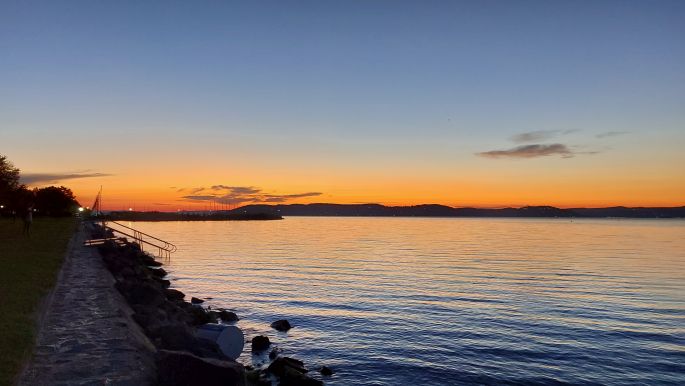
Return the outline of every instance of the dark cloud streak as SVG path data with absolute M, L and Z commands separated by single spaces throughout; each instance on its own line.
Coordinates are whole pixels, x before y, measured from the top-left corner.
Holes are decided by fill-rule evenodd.
M 596 138 L 602 138 L 618 136 L 627 134 L 630 132 L 624 131 L 608 131 L 596 135 Z
M 106 173 L 87 173 L 23 173 L 21 176 L 21 182 L 26 184 L 49 183 L 56 183 L 65 180 L 85 178 L 107 177 L 113 175 Z
M 510 136 L 510 140 L 516 143 L 521 143 L 536 142 L 545 140 L 553 138 L 560 135 L 566 135 L 580 131 L 576 129 L 569 129 L 567 130 L 543 130 L 527 132 L 518 134 L 511 137 Z
M 495 150 L 477 153 L 476 155 L 489 158 L 534 158 L 554 155 L 558 155 L 564 158 L 569 158 L 573 157 L 575 153 L 569 149 L 565 144 L 534 144 L 518 146 L 510 149 L 502 150 Z
M 213 195 L 185 195 L 187 196 L 182 196 L 183 199 L 199 201 L 210 201 L 215 200 L 220 197 Z
M 182 196 L 182 199 L 196 201 L 206 201 L 230 204 L 257 203 L 281 203 L 298 198 L 319 196 L 323 194 L 319 192 L 309 192 L 293 194 L 269 194 L 263 193 L 262 189 L 251 186 L 242 187 L 240 186 L 215 185 L 210 188 L 212 192 L 218 192 L 209 194 L 199 195 L 194 194 Z M 207 189 L 201 188 L 191 189 L 192 192 L 197 193 Z

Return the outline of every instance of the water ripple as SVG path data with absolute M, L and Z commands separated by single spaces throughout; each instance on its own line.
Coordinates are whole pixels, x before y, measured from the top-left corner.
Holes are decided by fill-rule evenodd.
M 328 218 L 292 218 L 273 222 L 191 222 L 137 223 L 132 225 L 180 246 L 167 268 L 174 286 L 193 296 L 214 298 L 206 304 L 234 309 L 242 319 L 237 323 L 248 335 L 267 334 L 286 354 L 302 358 L 312 369 L 325 364 L 334 368 L 337 374 L 325 380 L 328 385 L 672 385 L 685 383 L 685 221 L 645 220 L 461 219 Z M 277 318 L 288 318 L 295 327 L 288 333 L 277 333 L 267 326 Z M 239 359 L 246 364 L 266 358 L 245 354 Z

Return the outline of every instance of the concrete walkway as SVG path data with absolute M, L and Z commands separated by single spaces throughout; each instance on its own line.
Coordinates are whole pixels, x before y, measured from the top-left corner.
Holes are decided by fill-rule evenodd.
M 84 247 L 85 232 L 82 228 L 72 239 L 56 286 L 46 301 L 33 357 L 19 380 L 19 385 L 141 385 L 150 384 L 155 380 L 154 348 L 130 316 L 132 312 L 114 286 L 114 279 L 104 265 L 95 248 Z

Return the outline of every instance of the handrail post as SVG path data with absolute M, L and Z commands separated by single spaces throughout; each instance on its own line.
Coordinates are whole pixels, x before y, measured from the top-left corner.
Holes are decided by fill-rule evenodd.
M 114 232 L 116 232 L 133 239 L 139 246 L 142 252 L 144 249 L 144 244 L 147 244 L 158 249 L 158 253 L 160 257 L 170 258 L 171 254 L 177 250 L 177 247 L 173 244 L 169 242 L 147 234 L 135 229 L 119 223 L 112 221 L 112 223 L 127 229 L 131 230 L 133 234 L 131 234 L 104 224 L 104 228 Z M 149 241 L 145 240 L 143 236 L 149 236 L 147 237 L 160 242 Z

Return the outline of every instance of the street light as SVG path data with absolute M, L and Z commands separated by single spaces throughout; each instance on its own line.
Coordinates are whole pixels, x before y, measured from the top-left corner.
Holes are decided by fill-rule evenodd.
M 83 207 L 79 207 L 78 210 L 79 212 L 83 212 L 84 210 L 84 208 Z

